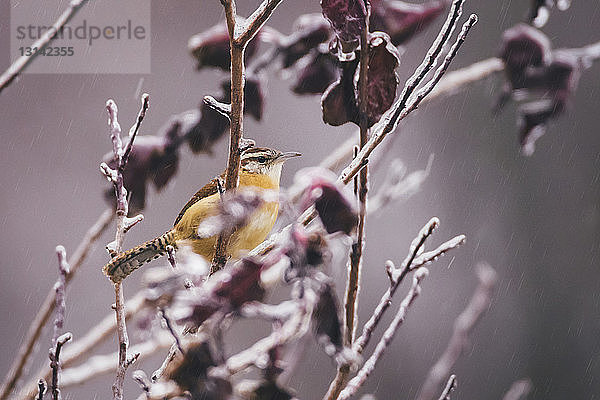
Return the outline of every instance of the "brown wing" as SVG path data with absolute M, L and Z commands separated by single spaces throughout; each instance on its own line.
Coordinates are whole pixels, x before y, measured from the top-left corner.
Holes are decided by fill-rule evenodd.
M 223 181 L 225 176 L 223 173 L 220 177 L 216 177 L 214 178 L 208 183 L 193 195 L 191 199 L 187 202 L 178 215 L 174 223 L 174 226 L 177 225 L 187 210 L 193 205 L 200 200 L 204 198 L 217 193 L 218 191 L 218 179 L 221 178 Z

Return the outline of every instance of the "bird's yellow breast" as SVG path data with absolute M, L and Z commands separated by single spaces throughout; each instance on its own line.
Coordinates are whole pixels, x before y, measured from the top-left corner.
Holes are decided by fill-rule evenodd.
M 213 258 L 216 236 L 205 238 L 199 238 L 197 234 L 199 224 L 207 217 L 215 215 L 220 201 L 220 194 L 216 193 L 199 200 L 187 209 L 175 227 L 176 240 L 178 245 L 189 245 L 194 252 L 201 255 L 210 262 Z M 257 209 L 249 219 L 247 225 L 235 231 L 230 240 L 227 250 L 228 255 L 238 258 L 245 252 L 252 249 L 265 240 L 275 223 L 278 213 L 278 202 L 267 202 Z M 279 191 L 279 182 L 264 174 L 255 174 L 242 172 L 239 177 L 239 187 L 251 187 L 263 190 L 270 190 Z

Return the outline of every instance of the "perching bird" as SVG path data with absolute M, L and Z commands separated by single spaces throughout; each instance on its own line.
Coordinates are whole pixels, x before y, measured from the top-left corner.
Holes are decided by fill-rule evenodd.
M 208 217 L 215 215 L 220 201 L 218 178 L 214 178 L 191 197 L 176 218 L 173 229 L 158 237 L 117 255 L 102 270 L 113 282 L 118 283 L 142 265 L 165 254 L 169 245 L 176 249 L 181 246 L 187 246 L 210 262 L 214 255 L 214 248 L 217 235 L 206 238 L 199 237 L 198 230 L 200 223 Z M 282 166 L 285 160 L 301 155 L 294 152 L 282 152 L 267 148 L 252 147 L 243 151 L 241 155 L 238 187 L 253 187 L 278 192 Z M 233 233 L 227 247 L 227 254 L 236 258 L 242 251 L 252 249 L 265 240 L 276 220 L 278 213 L 278 201 L 264 203 L 249 219 L 247 224 Z

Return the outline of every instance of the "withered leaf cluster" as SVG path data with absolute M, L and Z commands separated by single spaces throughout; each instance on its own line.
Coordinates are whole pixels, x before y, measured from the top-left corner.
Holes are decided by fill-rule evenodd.
M 530 26 L 522 24 L 506 30 L 503 35 L 500 56 L 504 63 L 507 81 L 502 94 L 496 107 L 496 112 L 500 110 L 511 98 L 521 102 L 518 109 L 520 130 L 519 137 L 523 153 L 529 155 L 533 153 L 536 140 L 544 134 L 548 121 L 563 113 L 576 89 L 582 67 L 580 59 L 574 55 L 564 51 L 553 51 L 549 39 L 540 31 Z

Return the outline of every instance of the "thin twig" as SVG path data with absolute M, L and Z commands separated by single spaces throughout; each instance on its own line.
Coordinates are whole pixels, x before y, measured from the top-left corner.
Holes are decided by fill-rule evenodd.
M 245 76 L 244 53 L 248 43 L 268 19 L 281 0 L 264 0 L 251 16 L 245 21 L 240 29 L 236 28 L 237 16 L 235 0 L 221 0 L 225 13 L 229 35 L 230 53 L 231 62 L 230 67 L 231 90 L 230 95 L 231 100 L 230 113 L 230 137 L 228 161 L 225 174 L 225 191 L 231 191 L 237 189 L 240 164 L 241 150 L 240 146 L 243 140 L 243 120 Z M 210 270 L 211 275 L 223 268 L 228 259 L 227 248 L 232 232 L 228 231 L 222 231 L 217 238 L 215 245 L 215 251 Z
M 243 134 L 244 85 L 245 87 L 244 68 L 244 54 L 246 43 L 237 43 L 235 39 L 236 9 L 235 0 L 221 0 L 224 7 L 226 16 L 229 33 L 230 53 L 231 58 L 230 71 L 231 88 L 230 96 L 231 100 L 230 125 L 230 137 L 228 161 L 225 174 L 225 190 L 229 191 L 237 189 L 241 155 L 240 146 Z M 211 275 L 224 267 L 228 257 L 226 252 L 229 240 L 232 232 L 221 231 L 217 239 L 215 245 L 215 251 L 210 270 Z
M 428 274 L 428 270 L 424 266 L 415 272 L 410 290 L 407 295 L 401 303 L 398 311 L 389 326 L 385 331 L 381 339 L 377 345 L 373 353 L 364 364 L 355 377 L 350 380 L 338 397 L 338 400 L 346 400 L 353 396 L 364 383 L 369 376 L 374 370 L 377 363 L 391 342 L 400 325 L 402 324 L 406 317 L 407 311 L 416 298 L 420 294 L 421 288 L 420 283 Z
M 51 383 L 52 399 L 55 400 L 60 400 L 59 378 L 59 374 L 61 369 L 60 356 L 61 349 L 63 345 L 67 342 L 72 339 L 72 334 L 68 332 L 58 337 L 53 348 L 50 349 L 49 354 L 50 362 L 50 366 L 52 370 L 52 379 Z
M 162 376 L 165 370 L 168 366 L 174 359 L 177 353 L 178 349 L 177 344 L 173 343 L 170 348 L 168 353 L 161 365 L 157 370 L 152 373 L 151 378 L 153 383 L 157 382 Z
M 151 381 L 150 383 L 146 374 L 143 370 L 137 370 L 132 373 L 132 377 L 135 382 L 137 383 L 146 395 L 147 396 L 150 391 Z
M 14 360 L 0 390 L 0 400 L 4 400 L 8 398 L 22 374 L 24 367 L 32 353 L 45 325 L 54 311 L 56 303 L 56 292 L 53 287 L 49 292 L 36 315 L 30 325 L 24 340 L 19 349 L 18 355 Z M 88 230 L 85 234 L 83 239 L 72 255 L 68 262 L 71 267 L 69 274 L 67 275 L 65 285 L 69 283 L 87 256 L 94 243 L 98 240 L 101 235 L 108 227 L 114 214 L 114 210 L 108 209 L 101 214 L 97 220 Z
M 399 115 L 398 120 L 402 120 L 404 118 L 411 112 L 415 110 L 423 99 L 436 87 L 442 77 L 446 72 L 451 62 L 464 42 L 470 30 L 477 22 L 478 18 L 475 14 L 471 14 L 467 22 L 464 23 L 460 32 L 456 40 L 445 57 L 443 62 L 436 70 L 432 79 L 419 90 L 411 99 L 406 107 Z
M 394 268 L 392 273 L 390 273 L 390 286 L 386 292 L 382 297 L 371 317 L 365 324 L 361 336 L 354 342 L 353 349 L 360 355 L 368 343 L 375 329 L 387 308 L 391 305 L 391 301 L 397 289 L 404 278 L 411 268 L 413 261 L 421 250 L 426 240 L 433 232 L 439 224 L 439 219 L 433 217 L 420 231 L 418 235 L 411 243 L 408 255 L 403 262 L 400 268 Z M 396 271 L 401 271 L 398 273 L 393 273 Z
M 496 283 L 497 277 L 495 270 L 490 266 L 486 264 L 480 264 L 477 268 L 477 275 L 479 282 L 478 286 L 469 303 L 465 309 L 456 319 L 454 325 L 454 331 L 446 349 L 440 358 L 430 370 L 417 398 L 419 400 L 426 400 L 433 399 L 444 379 L 449 374 L 450 370 L 464 350 L 469 340 L 469 336 L 477 322 L 490 305 L 492 293 Z
M 530 392 L 532 388 L 531 381 L 526 378 L 517 381 L 513 383 L 503 398 L 503 400 L 521 400 L 527 397 Z
M 434 68 L 445 44 L 449 42 L 451 34 L 458 21 L 458 19 L 462 11 L 462 5 L 465 0 L 454 0 L 449 14 L 440 32 L 435 40 L 422 63 L 417 68 L 414 74 L 408 79 L 402 92 L 399 98 L 392 106 L 372 128 L 372 133 L 368 142 L 350 164 L 344 169 L 340 175 L 339 180 L 346 185 L 360 169 L 360 165 L 368 158 L 371 153 L 383 140 L 389 133 L 394 131 L 400 120 L 404 118 L 407 114 L 403 114 L 406 109 L 409 100 L 419 85 L 423 80 L 429 71 Z M 439 74 L 443 75 L 446 70 L 442 70 Z
M 450 400 L 450 395 L 452 391 L 456 388 L 457 384 L 456 375 L 452 374 L 449 378 L 444 389 L 441 394 L 439 398 L 439 400 Z
M 86 362 L 77 366 L 63 370 L 61 380 L 61 386 L 64 388 L 87 383 L 90 379 L 115 372 L 117 368 L 115 361 L 118 357 L 118 352 L 114 352 L 109 354 L 92 356 L 87 359 Z M 139 354 L 137 360 L 141 360 L 151 356 L 162 349 L 168 348 L 172 343 L 172 338 L 168 333 L 164 332 L 152 339 L 138 344 L 132 345 L 130 349 L 131 354 Z M 131 357 L 128 362 L 132 361 Z
M 313 309 L 317 299 L 315 293 L 305 287 L 303 296 L 296 301 L 296 311 L 284 322 L 279 327 L 275 328 L 269 336 L 259 340 L 246 349 L 228 358 L 225 363 L 211 369 L 211 375 L 216 376 L 229 376 L 244 370 L 260 361 L 270 350 L 286 344 L 292 340 L 302 336 L 308 330 Z
M 162 317 L 165 322 L 167 328 L 170 333 L 174 339 L 176 345 L 178 349 L 181 354 L 185 354 L 185 352 L 182 346 L 181 341 L 179 337 L 175 331 L 173 326 L 171 322 L 164 309 L 160 309 L 160 312 Z
M 365 230 L 368 187 L 368 168 L 366 164 L 360 171 L 359 176 L 354 178 L 355 192 L 358 199 L 358 222 L 356 239 L 352 246 L 348 263 L 348 275 L 345 295 L 344 342 L 346 346 L 351 346 L 355 338 L 358 315 L 359 290 L 365 243 Z M 355 147 L 355 157 L 359 150 L 366 145 L 369 134 L 368 107 L 368 76 L 369 54 L 369 6 L 367 2 L 363 1 L 367 14 L 365 20 L 365 26 L 361 32 L 360 39 L 359 79 L 358 84 L 359 132 L 359 147 Z M 326 396 L 327 399 L 336 399 L 347 380 L 350 369 L 348 365 L 340 365 Z
M 4 73 L 0 77 L 0 92 L 12 82 L 18 75 L 22 73 L 25 69 L 33 60 L 37 55 L 41 53 L 46 46 L 54 39 L 64 26 L 74 17 L 78 10 L 82 7 L 86 0 L 72 0 L 66 9 L 58 18 L 51 27 L 42 34 L 39 39 L 34 42 L 30 47 L 32 48 L 36 48 L 39 50 L 28 56 L 24 55 L 16 59 Z
M 54 322 L 54 326 L 52 340 L 52 347 L 56 346 L 57 341 L 64 324 L 65 317 L 66 301 L 65 299 L 66 295 L 66 278 L 69 273 L 70 267 L 66 259 L 66 252 L 64 246 L 56 246 L 56 253 L 58 258 L 59 272 L 59 277 L 55 285 L 56 299 L 56 316 Z
M 38 382 L 38 394 L 36 398 L 36 400 L 43 400 L 44 394 L 46 393 L 47 387 L 46 381 L 42 378 L 40 378 Z
M 264 0 L 260 5 L 245 22 L 241 33 L 234 40 L 239 44 L 245 46 L 258 32 L 262 26 L 263 26 L 274 11 L 276 7 L 280 4 L 282 0 Z
M 127 218 L 128 210 L 127 192 L 123 180 L 123 173 L 127 165 L 128 157 L 133 146 L 135 138 L 148 107 L 148 94 L 142 94 L 142 105 L 137 117 L 135 125 L 130 130 L 130 138 L 125 148 L 123 148 L 121 137 L 121 128 L 118 121 L 118 110 L 114 100 L 108 100 L 106 106 L 109 116 L 108 120 L 113 148 L 113 152 L 118 167 L 114 170 L 103 163 L 100 168 L 109 181 L 113 183 L 116 197 L 116 227 L 115 240 L 107 246 L 111 255 L 121 253 L 125 233 L 137 222 L 141 221 L 143 217 Z M 123 292 L 122 281 L 114 283 L 115 293 L 115 309 L 119 347 L 119 353 L 117 373 L 112 388 L 114 400 L 123 400 L 123 387 L 127 368 L 136 357 L 128 358 L 127 352 L 129 341 L 127 332 L 124 306 L 125 302 Z
M 116 324 L 114 313 L 111 312 L 97 324 L 89 329 L 84 336 L 70 344 L 63 352 L 61 359 L 61 365 L 64 367 L 72 365 L 83 357 L 89 357 L 90 352 L 106 339 L 114 333 Z M 127 321 L 140 310 L 144 304 L 144 294 L 140 292 L 125 303 L 125 317 Z M 32 381 L 21 390 L 22 396 L 30 398 L 35 395 L 37 381 Z M 52 371 L 46 365 L 37 372 L 35 376 L 43 376 L 46 380 L 50 380 Z

